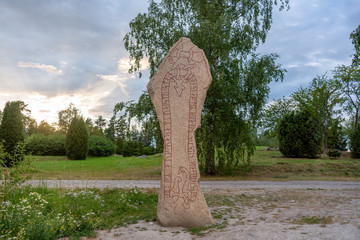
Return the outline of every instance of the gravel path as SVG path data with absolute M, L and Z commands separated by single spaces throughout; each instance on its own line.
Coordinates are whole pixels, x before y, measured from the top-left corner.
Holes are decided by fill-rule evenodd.
M 200 184 L 201 188 L 206 189 L 265 189 L 270 190 L 293 189 L 324 189 L 328 190 L 333 189 L 360 189 L 360 182 L 348 181 L 334 182 L 336 181 L 263 181 L 201 181 Z M 144 188 L 160 188 L 160 180 L 31 180 L 24 183 L 29 185 L 38 186 L 45 185 L 49 187 L 78 188 L 129 188 L 133 187 Z

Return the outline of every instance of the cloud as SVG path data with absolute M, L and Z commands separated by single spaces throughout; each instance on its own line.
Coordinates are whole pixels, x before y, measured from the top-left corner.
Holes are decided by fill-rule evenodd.
M 290 11 L 274 12 L 273 17 L 273 22 L 265 43 L 257 49 L 260 54 L 266 54 L 276 52 L 281 56 L 277 62 L 283 65 L 288 71 L 283 82 L 271 84 L 271 88 L 270 99 L 274 99 L 291 94 L 293 92 L 298 90 L 300 86 L 306 87 L 312 79 L 318 75 L 329 74 L 338 64 L 351 64 L 351 58 L 350 56 L 353 52 L 353 47 L 349 39 L 349 35 L 358 25 L 360 21 L 360 9 L 356 7 L 359 4 L 354 0 L 337 1 L 317 0 L 315 4 L 305 0 L 290 1 Z
M 57 117 L 57 111 L 64 109 L 72 102 L 87 116 L 96 117 L 100 115 L 111 117 L 114 105 L 120 101 L 137 100 L 149 80 L 149 75 L 147 59 L 142 61 L 143 75 L 141 79 L 134 75 L 128 74 L 129 58 L 122 41 L 125 33 L 129 31 L 129 23 L 138 13 L 145 12 L 148 6 L 147 0 L 120 1 L 108 0 L 70 1 L 43 0 L 24 1 L 0 0 L 0 108 L 9 100 L 24 100 L 37 118 L 55 121 Z M 354 52 L 348 34 L 357 27 L 360 21 L 360 11 L 357 0 L 332 1 L 318 0 L 314 3 L 306 0 L 290 1 L 291 10 L 282 12 L 274 11 L 272 27 L 265 44 L 259 48 L 259 53 L 263 54 L 276 52 L 281 56 L 278 62 L 288 69 L 284 82 L 272 83 L 270 99 L 285 96 L 296 90 L 301 86 L 305 87 L 317 75 L 322 75 L 338 64 L 350 64 L 350 55 Z
M 121 87 L 121 91 L 126 95 L 128 96 L 129 94 L 127 89 L 127 85 L 124 82 L 129 79 L 125 78 L 127 77 L 123 77 L 119 74 L 120 75 L 104 75 L 98 74 L 97 76 L 103 80 L 106 81 L 114 82 L 115 83 Z
M 121 57 L 117 62 L 117 66 L 116 73 L 107 75 L 105 74 L 97 74 L 97 78 L 98 77 L 105 81 L 109 81 L 114 83 L 118 85 L 123 93 L 127 96 L 129 96 L 129 93 L 128 88 L 126 82 L 132 79 L 135 79 L 135 74 L 129 75 L 128 71 L 130 67 L 129 58 L 127 57 Z M 149 66 L 148 61 L 147 59 L 142 59 L 141 62 L 141 71 L 145 71 L 147 70 Z
M 18 67 L 25 68 L 35 68 L 43 70 L 47 72 L 52 73 L 58 75 L 63 75 L 63 71 L 52 65 L 47 65 L 38 63 L 28 62 L 19 61 L 18 63 Z

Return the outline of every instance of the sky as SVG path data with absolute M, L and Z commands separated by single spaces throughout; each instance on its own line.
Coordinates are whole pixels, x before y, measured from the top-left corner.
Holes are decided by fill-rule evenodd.
M 140 80 L 135 74 L 128 74 L 129 64 L 129 55 L 126 51 L 122 39 L 129 30 L 129 22 L 139 14 L 146 12 L 148 5 L 147 0 L 89 0 L 85 1 L 71 0 L 0 0 L 0 109 L 3 109 L 6 102 L 20 100 L 25 102 L 31 111 L 31 116 L 39 122 L 45 120 L 50 123 L 56 122 L 59 111 L 67 108 L 73 102 L 84 116 L 94 119 L 101 115 L 109 120 L 116 103 L 129 100 L 136 100 L 146 88 L 149 78 L 148 63 L 143 62 L 143 75 Z M 328 73 L 331 77 L 331 71 L 340 64 L 349 65 L 354 49 L 348 35 L 360 25 L 360 5 L 358 0 L 331 1 L 327 0 L 290 0 L 290 8 L 287 12 L 274 10 L 272 27 L 265 43 L 258 48 L 257 52 L 261 54 L 276 53 L 281 55 L 277 62 L 288 70 L 282 83 L 271 83 L 269 101 L 290 95 L 301 87 L 307 87 L 314 77 Z

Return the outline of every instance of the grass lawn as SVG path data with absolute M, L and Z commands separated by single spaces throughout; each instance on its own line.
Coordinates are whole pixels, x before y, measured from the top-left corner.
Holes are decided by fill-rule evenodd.
M 149 156 L 145 158 L 139 159 L 136 157 L 123 157 L 114 155 L 110 157 L 89 157 L 85 160 L 71 161 L 65 157 L 43 156 L 28 156 L 31 160 L 34 169 L 31 174 L 33 179 L 95 179 L 107 179 L 111 180 L 118 179 L 160 179 L 161 175 L 161 169 L 162 155 Z
M 339 159 L 330 159 L 326 156 L 316 159 L 292 158 L 284 158 L 279 151 L 266 151 L 264 147 L 258 147 L 251 161 L 251 171 L 244 171 L 244 167 L 240 165 L 228 176 L 202 176 L 201 179 L 206 180 L 359 180 L 360 174 L 360 160 L 356 159 L 351 159 L 346 151 Z M 64 157 L 58 157 L 28 156 L 31 160 L 33 168 L 31 175 L 33 179 L 107 179 L 111 180 L 120 179 L 161 179 L 161 171 L 162 153 L 144 158 L 114 156 L 102 158 L 89 157 L 85 160 L 77 161 L 71 161 Z

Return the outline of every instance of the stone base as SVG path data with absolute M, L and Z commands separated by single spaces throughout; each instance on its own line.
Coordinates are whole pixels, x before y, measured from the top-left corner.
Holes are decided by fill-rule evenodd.
M 166 200 L 160 192 L 159 197 L 157 213 L 157 220 L 159 225 L 167 227 L 187 227 L 185 228 L 194 227 L 201 227 L 210 225 L 214 224 L 213 220 L 207 205 L 204 197 L 201 191 L 199 189 L 196 199 L 192 202 L 188 204 L 184 202 L 183 198 L 171 199 L 173 200 L 172 204 L 168 199 Z

